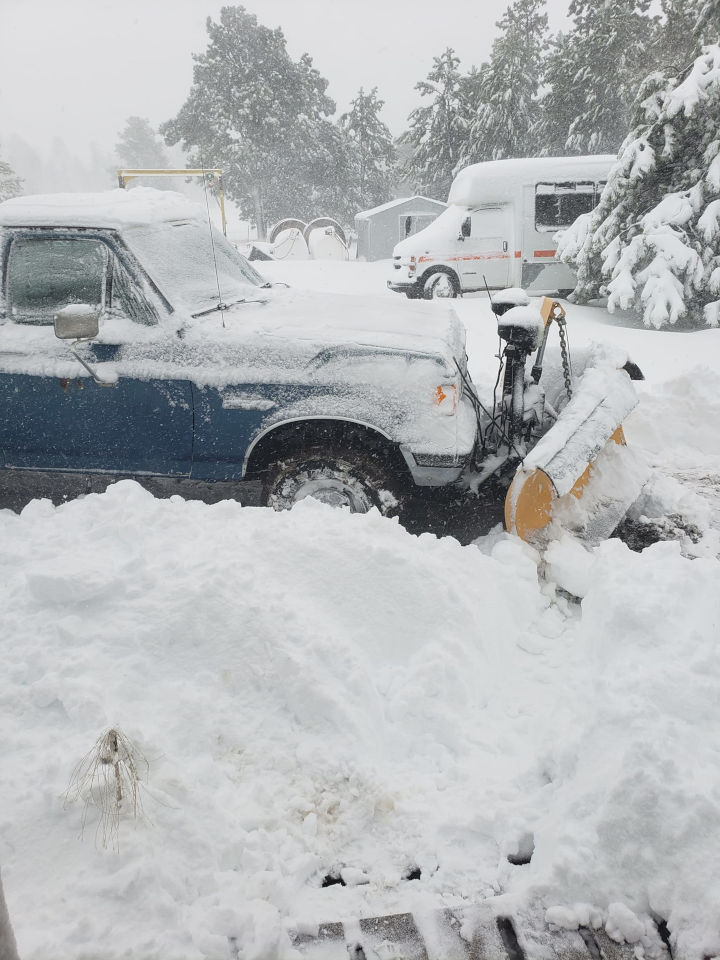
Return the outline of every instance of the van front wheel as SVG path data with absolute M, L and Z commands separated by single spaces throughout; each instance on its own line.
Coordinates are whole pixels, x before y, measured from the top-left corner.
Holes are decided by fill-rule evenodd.
M 438 271 L 430 274 L 425 280 L 423 286 L 423 298 L 428 300 L 439 298 L 454 298 L 458 297 L 460 292 L 459 285 L 455 277 L 448 273 L 442 271 Z

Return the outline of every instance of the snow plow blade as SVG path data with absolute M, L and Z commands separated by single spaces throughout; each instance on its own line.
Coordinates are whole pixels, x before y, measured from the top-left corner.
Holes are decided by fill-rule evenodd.
M 568 529 L 589 543 L 596 543 L 610 535 L 639 494 L 643 483 L 643 469 L 625 445 L 622 422 L 638 403 L 629 373 L 623 368 L 595 366 L 585 370 L 575 394 L 551 428 L 540 440 L 519 466 L 505 499 L 505 520 L 507 529 L 527 541 L 534 541 L 558 527 Z
M 431 960 L 597 960 L 632 960 L 637 955 L 632 945 L 612 942 L 603 931 L 582 927 L 577 930 L 552 930 L 541 916 L 500 916 L 488 905 L 480 904 L 455 910 L 446 909 L 429 913 L 407 913 L 364 919 L 322 924 L 309 934 L 297 933 L 291 936 L 293 955 L 313 960 Z M 669 956 L 658 935 L 653 955 L 666 960 Z

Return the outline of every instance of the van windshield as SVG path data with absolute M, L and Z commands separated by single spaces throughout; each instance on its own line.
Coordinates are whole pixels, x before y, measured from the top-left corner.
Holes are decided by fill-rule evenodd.
M 414 232 L 400 241 L 396 249 L 398 253 L 410 254 L 415 252 L 418 247 L 424 248 L 435 240 L 445 242 L 451 237 L 455 238 L 460 234 L 462 220 L 467 216 L 468 211 L 464 208 L 452 205 L 444 210 L 420 231 Z
M 183 307 L 193 314 L 206 310 L 220 301 L 229 304 L 256 295 L 256 288 L 264 284 L 265 280 L 222 234 L 213 227 L 211 237 L 207 223 L 191 220 L 184 220 L 128 228 L 122 232 L 127 245 L 138 258 L 162 292 L 174 307 Z

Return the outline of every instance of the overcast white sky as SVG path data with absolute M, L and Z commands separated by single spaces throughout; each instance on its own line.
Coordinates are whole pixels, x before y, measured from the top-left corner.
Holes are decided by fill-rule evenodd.
M 75 154 L 84 156 L 93 140 L 103 151 L 111 150 L 127 116 L 146 116 L 154 126 L 174 115 L 183 103 L 192 81 L 192 52 L 203 52 L 207 44 L 205 17 L 217 18 L 222 3 L 215 0 L 0 0 L 0 144 L 10 136 L 19 136 L 37 148 L 47 148 L 55 135 L 61 137 Z M 509 0 L 286 0 L 245 0 L 244 6 L 268 27 L 282 26 L 293 58 L 307 51 L 329 83 L 329 92 L 342 112 L 360 87 L 377 87 L 386 104 L 383 117 L 395 136 L 405 128 L 407 115 L 419 101 L 413 85 L 427 74 L 433 57 L 452 45 L 464 70 L 488 57 L 497 21 Z M 566 23 L 567 0 L 547 0 L 551 28 L 556 30 Z

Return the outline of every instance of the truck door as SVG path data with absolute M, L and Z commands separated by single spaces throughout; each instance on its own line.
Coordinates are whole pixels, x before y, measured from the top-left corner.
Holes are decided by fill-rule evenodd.
M 470 221 L 470 237 L 465 241 L 459 263 L 462 285 L 464 290 L 477 290 L 484 289 L 486 281 L 489 288 L 502 288 L 508 285 L 510 278 L 510 267 L 513 254 L 513 234 L 512 205 L 507 205 L 476 209 L 469 213 Z
M 169 358 L 167 376 L 144 375 L 142 354 L 163 356 L 160 328 L 149 329 L 132 314 L 131 296 L 122 297 L 122 277 L 129 289 L 128 276 L 103 240 L 73 234 L 33 236 L 30 232 L 11 241 L 6 270 L 7 319 L 0 326 L 0 465 L 16 468 L 128 474 L 190 475 L 192 455 L 192 393 L 189 381 L 172 378 L 172 363 Z M 114 367 L 121 372 L 114 386 L 103 386 L 95 382 L 70 351 L 68 345 L 54 337 L 53 316 L 58 309 L 72 303 L 84 303 L 101 311 L 99 340 L 79 348 L 91 367 L 101 373 Z M 123 373 L 123 351 L 131 349 L 139 358 L 125 370 L 138 372 Z

